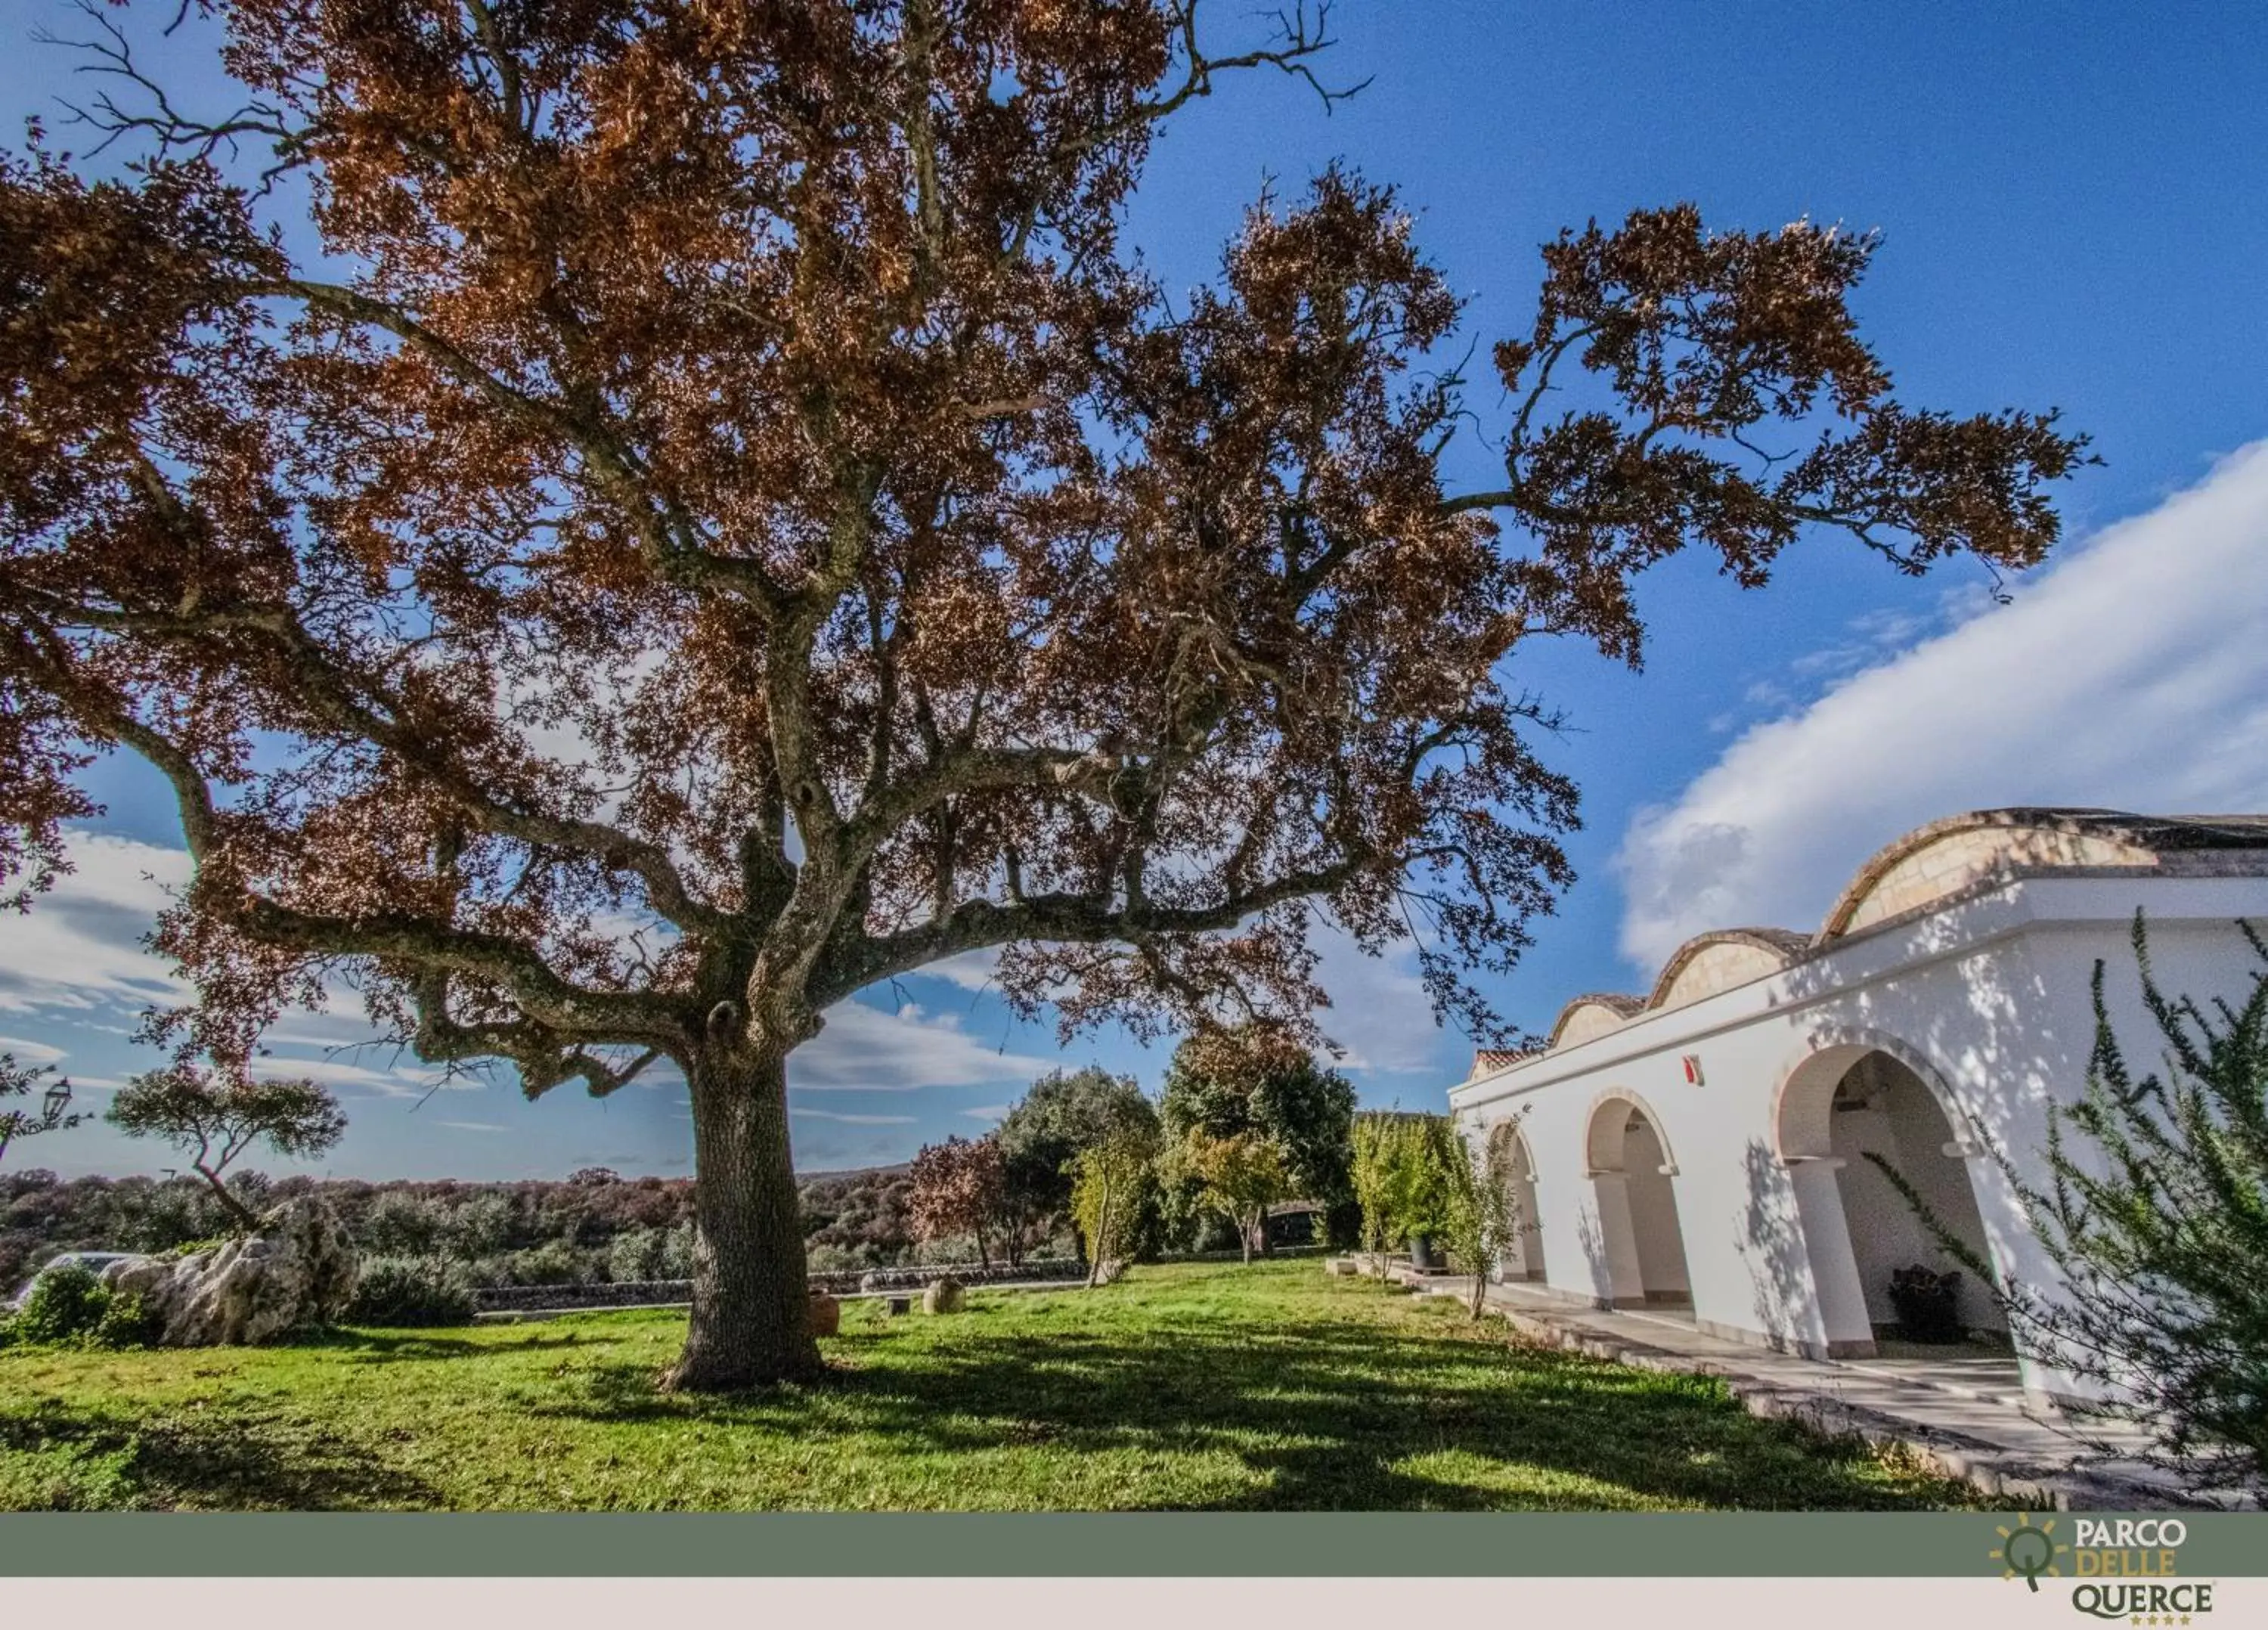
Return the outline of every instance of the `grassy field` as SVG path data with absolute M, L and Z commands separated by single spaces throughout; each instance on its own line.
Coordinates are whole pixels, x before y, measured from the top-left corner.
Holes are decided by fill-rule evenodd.
M 1460 1309 L 1324 1274 L 1309 1262 L 1146 1267 L 1106 1290 L 978 1294 L 961 1317 L 885 1318 L 877 1302 L 846 1303 L 843 1334 L 824 1345 L 836 1373 L 826 1384 L 729 1400 L 661 1397 L 652 1383 L 682 1338 L 680 1316 L 642 1312 L 435 1332 L 348 1332 L 299 1347 L 155 1352 L 0 1351 L 0 1508 L 859 1509 L 1928 1508 L 1975 1503 L 1974 1494 L 1849 1443 L 1751 1419 L 1715 1383 L 1649 1374 L 1513 1343 L 1498 1321 L 1469 1325 Z

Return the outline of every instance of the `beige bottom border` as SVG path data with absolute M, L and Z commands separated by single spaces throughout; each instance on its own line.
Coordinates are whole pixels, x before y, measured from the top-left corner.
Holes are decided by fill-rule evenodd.
M 514 1625 L 631 1630 L 701 1624 L 716 1630 L 815 1626 L 994 1630 L 1026 1626 L 1054 1630 L 1193 1630 L 1201 1625 L 1299 1626 L 1300 1630 L 1387 1630 L 1472 1626 L 1693 1626 L 1823 1624 L 1839 1630 L 1965 1630 L 1965 1626 L 2048 1630 L 2127 1622 L 2128 1618 L 2077 1610 L 2073 1582 L 2043 1579 L 2037 1593 L 2003 1579 L 1490 1579 L 1425 1577 L 1416 1558 L 1410 1578 L 751 1579 L 18 1579 L 7 1583 L 4 1622 L 19 1625 L 164 1625 L 167 1630 L 247 1630 L 248 1626 L 320 1625 L 328 1630 L 439 1630 L 460 1625 L 494 1630 Z M 2268 1578 L 2212 1581 L 2211 1611 L 2191 1615 L 2190 1630 L 2234 1630 L 2268 1623 Z

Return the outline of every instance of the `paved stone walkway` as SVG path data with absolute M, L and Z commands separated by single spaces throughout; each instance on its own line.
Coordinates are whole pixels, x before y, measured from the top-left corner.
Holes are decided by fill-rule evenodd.
M 2169 1475 L 2129 1457 L 2145 1441 L 2138 1431 L 2091 1421 L 2082 1428 L 2058 1416 L 2036 1412 L 2025 1396 L 2014 1357 L 1994 1355 L 1811 1361 L 1707 1335 L 1672 1310 L 1597 1310 L 1580 1308 L 1519 1284 L 1488 1286 L 1486 1305 L 1529 1338 L 1644 1368 L 1719 1376 L 1750 1411 L 1761 1416 L 1799 1419 L 1822 1430 L 1908 1445 L 1943 1473 L 2043 1508 L 2124 1510 L 2197 1506 L 2256 1508 L 2250 1495 L 2187 1490 Z M 1415 1273 L 1397 1265 L 1392 1276 L 1425 1293 L 1470 1301 L 1471 1279 Z

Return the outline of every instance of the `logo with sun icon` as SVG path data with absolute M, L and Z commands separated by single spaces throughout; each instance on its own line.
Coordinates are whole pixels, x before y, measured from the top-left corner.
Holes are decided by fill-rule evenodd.
M 1991 1560 L 2002 1565 L 2004 1579 L 2024 1578 L 2029 1589 L 2036 1594 L 2039 1575 L 2060 1576 L 2056 1557 L 2069 1553 L 2070 1547 L 2053 1539 L 2055 1523 L 2051 1517 L 2034 1528 L 2029 1512 L 2021 1513 L 2016 1527 L 1997 1526 L 2001 1544 L 1989 1553 Z

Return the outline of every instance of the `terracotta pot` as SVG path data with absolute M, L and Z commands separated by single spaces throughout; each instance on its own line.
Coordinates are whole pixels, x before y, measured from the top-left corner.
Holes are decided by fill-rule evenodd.
M 833 1337 L 840 1331 L 841 1304 L 837 1298 L 822 1293 L 813 1294 L 809 1300 L 809 1322 L 811 1332 L 816 1338 Z

